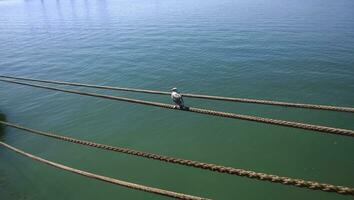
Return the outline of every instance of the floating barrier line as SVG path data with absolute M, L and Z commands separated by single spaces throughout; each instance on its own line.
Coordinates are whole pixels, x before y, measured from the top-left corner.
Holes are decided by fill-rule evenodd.
M 177 158 L 139 151 L 131 149 L 125 148 L 106 145 L 83 140 L 80 140 L 72 138 L 36 130 L 25 127 L 7 122 L 0 121 L 0 125 L 1 124 L 14 128 L 25 131 L 35 134 L 69 142 L 88 146 L 102 149 L 110 151 L 122 153 L 146 158 L 155 160 L 177 164 L 207 170 L 244 177 L 265 181 L 306 188 L 314 190 L 319 190 L 329 192 L 334 192 L 340 194 L 350 195 L 354 195 L 354 188 L 339 186 L 311 181 L 307 181 L 305 180 L 279 176 L 262 173 L 241 169 L 206 163 L 196 161 Z
M 186 109 L 177 109 L 174 105 L 156 102 L 134 99 L 122 97 L 92 93 L 74 90 L 70 90 L 52 87 L 34 84 L 25 83 L 16 81 L 1 79 L 0 77 L 0 81 L 22 85 L 51 90 L 69 93 L 102 98 L 113 100 L 122 101 L 140 104 L 153 106 L 165 108 L 182 111 L 187 111 L 192 112 L 229 118 L 245 120 L 259 122 L 270 124 L 283 126 L 296 128 L 315 131 L 334 134 L 354 137 L 354 131 L 352 130 L 337 128 L 309 124 L 289 121 L 268 118 L 230 113 L 210 110 L 190 107 Z
M 326 110 L 342 112 L 349 112 L 354 113 L 354 108 L 350 107 L 333 106 L 312 104 L 296 103 L 276 101 L 258 99 L 240 98 L 227 97 L 217 96 L 205 95 L 186 93 L 182 93 L 183 97 L 197 98 L 202 99 L 217 100 L 235 102 L 250 103 L 270 105 L 277 106 L 294 107 L 299 108 L 316 109 L 321 110 Z M 128 88 L 109 86 L 101 85 L 97 85 L 78 83 L 71 82 L 57 81 L 44 80 L 28 78 L 20 77 L 8 76 L 0 75 L 0 77 L 21 80 L 38 82 L 55 84 L 72 86 L 76 86 L 92 88 L 111 90 L 122 91 L 136 92 L 143 93 L 155 94 L 164 95 L 170 95 L 170 93 L 161 91 L 149 90 L 142 89 Z
M 12 146 L 2 142 L 0 142 L 0 145 L 9 149 L 16 152 L 17 153 L 35 160 L 57 168 L 84 176 L 113 184 L 118 185 L 137 190 L 145 191 L 146 192 L 153 193 L 165 196 L 167 196 L 179 199 L 190 200 L 203 200 L 207 198 L 205 198 L 189 195 L 170 191 L 151 187 L 146 186 L 133 183 L 124 181 L 117 179 L 100 175 L 73 168 L 57 163 L 41 158 L 25 152 Z

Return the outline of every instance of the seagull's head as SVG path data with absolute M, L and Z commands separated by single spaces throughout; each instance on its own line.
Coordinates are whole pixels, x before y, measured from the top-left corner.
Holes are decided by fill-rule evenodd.
M 177 88 L 172 88 L 171 91 L 173 92 L 177 92 L 178 91 Z

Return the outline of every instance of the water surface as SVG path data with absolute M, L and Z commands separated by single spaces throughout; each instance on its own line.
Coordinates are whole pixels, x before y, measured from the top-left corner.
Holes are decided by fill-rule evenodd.
M 99 0 L 43 1 L 31 0 L 21 1 L 1 0 L 0 5 L 0 74 L 57 80 L 161 90 L 167 91 L 173 87 L 178 87 L 181 91 L 226 96 L 270 99 L 295 102 L 349 106 L 354 107 L 354 2 L 350 0 L 333 1 L 327 0 L 294 1 L 272 0 L 163 0 Z M 244 121 L 209 116 L 67 94 L 0 82 L 0 109 L 9 121 L 41 130 L 57 132 L 62 135 L 161 154 L 280 175 L 307 179 L 354 187 L 354 144 L 351 138 Z M 146 185 L 216 199 L 317 199 L 330 200 L 351 199 L 351 197 L 275 184 L 154 161 L 75 145 L 25 133 L 7 127 L 1 139 L 7 143 L 44 158 L 77 168 Z M 0 199 L 59 199 L 166 199 L 159 196 L 115 186 L 67 173 L 33 161 L 1 148 L 0 153 Z M 290 120 L 350 129 L 354 129 L 353 114 L 275 107 L 270 106 L 185 99 L 187 105 L 224 111 Z M 169 97 L 139 94 L 82 89 L 83 90 L 170 103 Z

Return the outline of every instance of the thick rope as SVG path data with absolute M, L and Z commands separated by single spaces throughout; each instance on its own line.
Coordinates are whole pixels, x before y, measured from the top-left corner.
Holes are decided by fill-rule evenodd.
M 171 109 L 198 113 L 223 117 L 237 119 L 259 122 L 270 124 L 283 126 L 296 128 L 315 131 L 334 134 L 354 137 L 354 131 L 352 130 L 337 128 L 309 124 L 289 121 L 267 118 L 238 114 L 216 111 L 204 109 L 189 107 L 182 109 L 176 108 L 174 105 L 156 102 L 134 99 L 122 97 L 92 93 L 85 92 L 74 90 L 70 90 L 40 85 L 34 84 L 25 83 L 16 81 L 1 79 L 0 77 L 0 81 L 17 84 L 57 91 L 76 94 L 95 97 L 103 98 L 112 100 L 123 101 L 127 102 L 140 104 L 154 106 Z
M 139 151 L 131 149 L 125 148 L 106 145 L 83 140 L 80 140 L 68 137 L 58 135 L 28 128 L 14 124 L 8 122 L 0 121 L 0 125 L 1 124 L 32 133 L 65 141 L 88 146 L 102 149 L 110 151 L 118 152 L 150 159 L 166 162 L 208 170 L 216 172 L 234 175 L 256 179 L 269 182 L 278 183 L 311 189 L 314 190 L 319 190 L 329 192 L 333 192 L 341 194 L 350 195 L 354 195 L 354 188 L 347 187 L 343 186 L 337 186 L 329 184 L 321 183 L 313 181 L 309 181 L 274 175 L 262 173 L 241 169 L 213 164 L 200 162 L 196 161 L 177 158 L 162 155 Z
M 157 194 L 165 196 L 167 196 L 179 199 L 190 200 L 202 200 L 207 198 L 204 198 L 200 197 L 179 193 L 170 191 L 141 185 L 112 178 L 88 172 L 73 168 L 57 163 L 41 158 L 25 152 L 12 146 L 2 142 L 0 142 L 0 146 L 1 145 L 24 156 L 28 157 L 32 159 L 46 164 L 60 169 L 81 175 L 87 177 L 95 179 L 113 184 L 123 186 L 129 188 Z
M 352 130 L 344 129 L 322 126 L 303 123 L 282 120 L 253 116 L 238 114 L 216 111 L 204 109 L 189 107 L 182 109 L 176 108 L 174 105 L 156 102 L 134 99 L 122 97 L 92 93 L 85 92 L 74 90 L 70 90 L 52 87 L 34 84 L 32 84 L 15 81 L 0 79 L 0 81 L 12 83 L 34 87 L 46 89 L 63 92 L 95 97 L 103 98 L 113 100 L 123 101 L 127 102 L 154 106 L 171 109 L 198 113 L 223 117 L 230 118 L 246 120 L 271 124 L 290 127 L 303 129 L 316 131 L 326 133 L 328 133 L 354 137 L 354 131 Z
M 326 110 L 342 112 L 349 112 L 354 113 L 354 108 L 350 107 L 331 106 L 325 105 L 310 104 L 298 103 L 275 101 L 258 99 L 240 98 L 227 97 L 217 96 L 205 95 L 186 93 L 181 94 L 185 97 L 205 99 L 214 100 L 228 101 L 233 102 L 252 103 L 261 104 L 290 107 L 303 108 L 311 109 Z M 168 92 L 140 89 L 130 88 L 116 87 L 112 86 L 98 85 L 86 84 L 70 82 L 44 80 L 28 78 L 21 77 L 7 76 L 0 75 L 0 77 L 21 80 L 38 82 L 55 84 L 72 86 L 76 86 L 92 88 L 112 90 L 120 91 L 124 91 L 144 93 L 164 95 L 170 95 L 170 93 Z

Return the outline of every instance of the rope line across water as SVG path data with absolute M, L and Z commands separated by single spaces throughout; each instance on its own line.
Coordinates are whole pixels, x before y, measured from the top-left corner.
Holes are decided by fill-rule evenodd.
M 177 158 L 139 151 L 131 149 L 125 148 L 106 145 L 83 140 L 80 140 L 72 138 L 36 130 L 28 128 L 14 124 L 8 122 L 0 121 L 0 125 L 1 124 L 21 130 L 44 136 L 53 138 L 65 141 L 111 151 L 123 153 L 155 160 L 177 164 L 207 170 L 228 174 L 251 178 L 254 179 L 289 185 L 306 188 L 314 190 L 319 190 L 328 192 L 332 192 L 349 195 L 354 195 L 354 188 L 347 187 L 343 186 L 337 186 L 329 184 L 321 183 L 313 181 L 308 181 L 300 179 L 297 179 L 268 174 L 256 172 L 248 170 L 240 169 L 213 164 L 200 162 L 196 161 Z
M 24 156 L 28 157 L 32 159 L 60 169 L 63 170 L 78 174 L 83 176 L 95 179 L 113 184 L 118 185 L 137 190 L 145 191 L 146 192 L 153 193 L 165 196 L 167 196 L 179 199 L 190 200 L 203 200 L 207 198 L 205 198 L 189 195 L 170 191 L 141 185 L 112 178 L 88 172 L 73 168 L 57 163 L 41 158 L 25 152 L 5 143 L 4 143 L 0 141 L 0 145 L 18 153 Z
M 185 97 L 204 99 L 225 101 L 236 102 L 248 103 L 263 104 L 277 106 L 293 107 L 300 108 L 314 109 L 335 111 L 342 112 L 347 112 L 354 113 L 354 108 L 350 107 L 333 106 L 312 104 L 296 103 L 276 101 L 257 99 L 241 98 L 225 97 L 221 96 L 203 95 L 199 94 L 183 93 L 182 95 Z M 0 77 L 4 78 L 8 78 L 20 80 L 39 82 L 63 85 L 84 87 L 101 89 L 121 91 L 125 91 L 134 92 L 154 94 L 165 95 L 170 95 L 170 93 L 168 92 L 152 90 L 129 88 L 118 87 L 101 85 L 97 85 L 78 83 L 71 82 L 57 81 L 45 80 L 29 78 L 9 76 L 0 75 Z
M 334 134 L 354 137 L 354 131 L 352 130 L 322 126 L 296 122 L 274 119 L 261 117 L 230 113 L 210 110 L 190 107 L 186 109 L 177 109 L 174 105 L 156 102 L 135 99 L 115 96 L 99 94 L 97 93 L 92 93 L 74 90 L 70 90 L 52 87 L 34 84 L 25 83 L 16 81 L 1 79 L 0 77 L 0 81 L 22 85 L 51 90 L 69 93 L 102 98 L 113 100 L 122 101 L 140 104 L 154 106 L 176 110 L 193 112 L 203 114 L 218 116 L 228 118 L 238 119 L 259 122 L 270 124 L 283 126 L 296 128 L 315 131 Z

